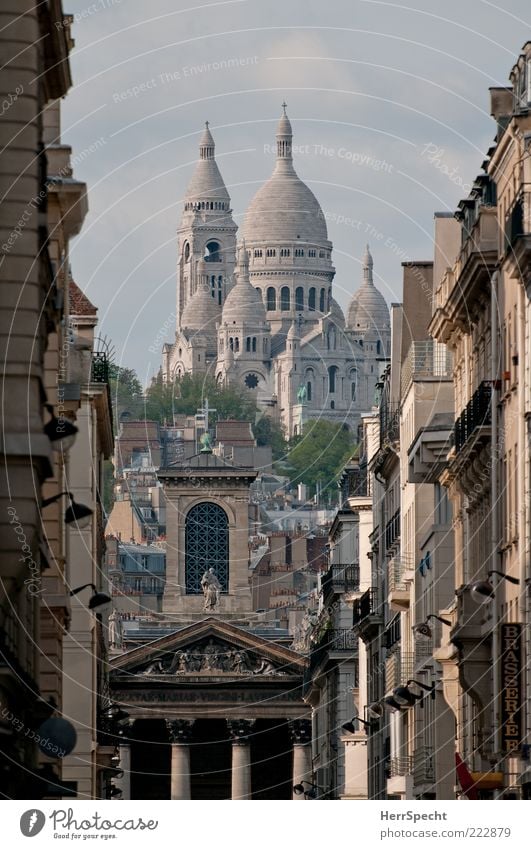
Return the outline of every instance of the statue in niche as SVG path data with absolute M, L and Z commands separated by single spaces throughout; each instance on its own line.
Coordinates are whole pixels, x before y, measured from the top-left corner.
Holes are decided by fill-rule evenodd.
M 213 568 L 211 566 L 204 574 L 201 580 L 201 587 L 205 598 L 203 609 L 205 611 L 210 611 L 215 610 L 219 603 L 219 596 L 222 588 L 220 582 L 215 573 Z

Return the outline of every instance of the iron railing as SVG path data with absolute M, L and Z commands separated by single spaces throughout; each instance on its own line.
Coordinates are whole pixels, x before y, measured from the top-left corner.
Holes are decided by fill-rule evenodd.
M 412 773 L 413 769 L 413 758 L 410 756 L 402 755 L 393 757 L 389 760 L 388 773 L 390 778 L 404 776 Z
M 400 431 L 400 407 L 396 405 L 385 404 L 381 404 L 379 413 L 380 423 L 380 448 L 399 441 Z
M 426 746 L 419 746 L 415 748 L 413 759 L 413 771 L 415 784 L 433 782 L 435 777 L 434 758 L 434 751 L 432 747 Z
M 106 353 L 104 352 L 92 352 L 91 382 L 96 383 L 108 383 L 109 379 L 109 365 Z
M 359 591 L 360 581 L 360 570 L 358 564 L 332 564 L 326 573 L 322 576 L 321 585 L 323 596 L 326 600 L 333 593 L 352 592 Z
M 380 616 L 382 612 L 378 597 L 378 591 L 376 587 L 372 587 L 364 592 L 362 596 L 354 601 L 353 608 L 353 625 L 359 624 L 371 616 Z
M 456 452 L 461 451 L 465 444 L 478 428 L 491 426 L 491 403 L 492 387 L 489 382 L 483 381 L 475 392 L 470 400 L 454 424 L 454 444 Z
M 411 381 L 437 377 L 447 378 L 451 375 L 452 365 L 452 353 L 441 344 L 432 340 L 428 341 L 412 342 L 409 351 L 401 369 L 401 394 L 403 398 Z
M 391 547 L 396 540 L 400 535 L 400 509 L 397 509 L 391 518 L 387 523 L 385 527 L 385 546 L 386 550 Z

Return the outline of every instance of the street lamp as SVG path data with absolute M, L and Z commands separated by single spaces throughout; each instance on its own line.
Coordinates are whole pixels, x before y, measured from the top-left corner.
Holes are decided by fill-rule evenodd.
M 45 407 L 51 417 L 44 427 L 44 432 L 49 439 L 51 443 L 52 450 L 56 452 L 63 452 L 69 450 L 74 443 L 79 429 L 66 418 L 58 419 L 51 404 L 45 404 Z
M 93 510 L 85 505 L 75 501 L 73 495 L 68 491 L 64 491 L 46 499 L 41 502 L 41 508 L 44 508 L 58 501 L 62 496 L 67 495 L 70 500 L 70 505 L 66 510 L 64 516 L 64 521 L 66 525 L 75 524 L 80 529 L 87 527 L 90 523 Z
M 470 595 L 473 601 L 479 605 L 484 605 L 489 603 L 494 599 L 495 593 L 495 587 L 489 579 L 485 581 L 477 581 L 470 585 Z M 490 570 L 487 574 L 487 578 L 496 575 L 514 585 L 520 585 L 519 579 L 513 577 L 505 574 L 497 570 Z
M 423 622 L 412 626 L 412 629 L 416 637 L 417 637 L 421 640 L 429 640 L 433 635 L 432 629 L 429 625 L 429 620 L 434 619 L 450 627 L 452 623 L 448 620 L 434 614 L 429 614 Z
M 435 690 L 434 685 L 427 685 L 414 679 L 409 679 L 404 686 L 400 686 L 394 689 L 392 695 L 395 701 L 402 707 L 408 708 L 413 706 L 418 701 L 422 699 L 423 693 L 421 692 L 415 692 L 415 690 L 410 687 L 414 685 L 422 690 L 432 693 L 434 696 Z
M 304 795 L 304 799 L 316 799 L 318 793 L 321 789 L 316 784 L 304 780 L 299 783 L 293 786 L 293 792 L 297 795 Z M 308 785 L 308 789 L 305 789 L 304 785 Z
M 102 613 L 106 607 L 112 603 L 111 597 L 106 594 L 96 590 L 96 586 L 92 583 L 88 583 L 70 591 L 70 596 L 76 595 L 84 589 L 88 587 L 92 588 L 93 593 L 88 605 L 89 609 L 93 611 L 97 609 L 98 613 Z

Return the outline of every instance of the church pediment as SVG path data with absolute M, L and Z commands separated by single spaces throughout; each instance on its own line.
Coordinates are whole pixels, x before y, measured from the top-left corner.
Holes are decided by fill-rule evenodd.
M 306 665 L 306 658 L 296 652 L 273 643 L 235 626 L 209 618 L 124 654 L 113 660 L 110 667 L 115 676 L 132 675 L 152 680 L 165 681 L 172 679 L 185 680 L 190 677 L 199 678 L 218 676 L 230 678 L 282 679 L 288 676 L 300 676 Z

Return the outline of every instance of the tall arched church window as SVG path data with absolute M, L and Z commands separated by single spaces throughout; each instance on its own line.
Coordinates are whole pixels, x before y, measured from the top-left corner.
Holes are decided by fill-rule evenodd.
M 337 376 L 338 368 L 337 366 L 331 366 L 328 368 L 329 382 L 329 393 L 335 393 L 336 389 L 336 380 Z
M 315 311 L 316 307 L 316 289 L 313 287 L 309 289 L 308 307 L 310 311 Z
M 255 353 L 256 353 L 257 349 L 257 341 L 256 337 L 252 337 L 252 352 Z
M 281 299 L 280 308 L 282 311 L 286 311 L 290 310 L 290 291 L 288 287 L 282 287 L 280 295 L 280 301 Z
M 297 287 L 295 294 L 295 309 L 300 312 L 304 310 L 304 291 L 303 287 Z
M 185 580 L 186 594 L 202 595 L 201 580 L 204 574 L 209 568 L 213 568 L 222 588 L 222 592 L 228 592 L 229 578 L 229 526 L 227 514 L 219 505 L 211 502 L 202 502 L 191 508 L 186 517 L 185 524 Z
M 184 246 L 184 262 L 188 262 L 190 255 L 190 246 L 188 242 L 186 242 Z
M 267 310 L 272 311 L 276 310 L 276 291 L 274 287 L 268 287 L 267 292 Z
M 319 308 L 321 312 L 321 313 L 325 313 L 325 290 L 323 287 L 320 291 L 320 301 Z

